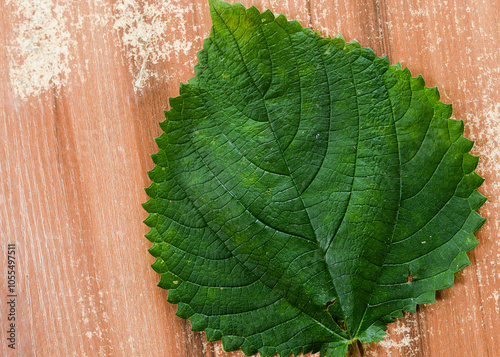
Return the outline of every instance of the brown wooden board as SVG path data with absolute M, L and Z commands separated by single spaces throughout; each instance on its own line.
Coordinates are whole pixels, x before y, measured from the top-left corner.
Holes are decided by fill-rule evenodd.
M 190 323 L 175 316 L 175 307 L 166 302 L 167 292 L 156 287 L 159 277 L 150 267 L 154 259 L 146 252 L 151 244 L 143 237 L 148 228 L 140 222 L 148 215 L 140 206 L 147 198 L 143 188 L 150 184 L 146 172 L 154 166 L 149 156 L 158 150 L 153 139 L 161 133 L 157 122 L 162 120 L 168 97 L 177 96 L 179 84 L 192 76 L 197 53 L 211 26 L 207 0 L 123 0 L 109 1 L 3 0 L 0 4 L 0 220 L 2 288 L 0 356 L 133 356 L 202 357 L 244 356 L 241 352 L 224 353 L 220 343 L 207 343 L 203 334 L 190 332 Z M 439 85 L 442 101 L 454 104 L 454 118 L 465 121 L 465 135 L 477 142 L 472 152 L 481 155 L 478 173 L 487 179 L 480 191 L 490 199 L 480 211 L 489 220 L 476 236 L 481 243 L 469 256 L 473 264 L 457 275 L 455 286 L 438 293 L 438 303 L 425 306 L 390 325 L 386 339 L 378 345 L 363 345 L 364 356 L 439 357 L 499 356 L 500 346 L 500 165 L 500 3 L 495 0 L 411 0 L 242 0 L 244 5 L 280 12 L 325 35 L 341 33 L 346 40 L 358 39 L 362 46 L 371 46 L 378 55 L 386 54 L 392 63 L 399 61 L 416 75 L 422 74 L 428 86 Z M 16 306 L 16 350 L 8 349 L 7 243 L 15 243 L 17 255 Z

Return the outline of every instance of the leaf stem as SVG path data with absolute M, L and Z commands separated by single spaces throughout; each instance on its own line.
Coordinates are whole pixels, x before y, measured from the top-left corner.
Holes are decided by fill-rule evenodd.
M 361 353 L 359 349 L 358 342 L 357 340 L 355 344 L 356 346 L 357 356 L 360 357 L 361 357 Z

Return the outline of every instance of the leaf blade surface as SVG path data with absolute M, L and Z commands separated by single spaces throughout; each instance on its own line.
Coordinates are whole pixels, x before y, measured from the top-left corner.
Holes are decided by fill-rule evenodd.
M 468 153 L 473 144 L 462 136 L 463 124 L 451 118 L 451 107 L 439 102 L 438 89 L 426 88 L 421 77 L 412 78 L 409 71 L 376 56 L 371 49 L 361 48 L 357 42 L 345 43 L 342 38 L 325 39 L 281 15 L 276 18 L 269 12 L 213 0 L 210 5 L 214 26 L 200 53 L 194 79 L 181 86 L 179 97 L 170 99 L 171 108 L 161 126 L 165 133 L 156 140 L 161 150 L 153 156 L 156 167 L 149 173 L 153 183 L 146 191 L 151 198 L 144 206 L 150 214 L 145 223 L 152 228 L 146 237 L 155 243 L 149 252 L 158 258 L 153 267 L 161 274 L 160 286 L 169 289 L 169 301 L 178 304 L 178 316 L 190 318 L 194 330 L 206 330 L 208 340 L 222 339 L 226 350 L 242 349 L 247 355 L 259 352 L 262 356 L 285 355 L 321 350 L 324 356 L 346 355 L 348 345 L 359 339 L 366 342 L 382 338 L 385 325 L 404 310 L 414 311 L 416 304 L 434 301 L 434 291 L 453 285 L 453 274 L 469 264 L 465 253 L 477 244 L 473 234 L 484 221 L 475 211 L 485 200 L 476 190 L 483 180 L 473 172 L 478 160 Z M 414 281 L 406 282 L 410 273 Z

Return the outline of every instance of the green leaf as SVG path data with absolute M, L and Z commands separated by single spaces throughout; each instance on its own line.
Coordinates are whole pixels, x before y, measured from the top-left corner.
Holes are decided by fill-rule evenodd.
M 321 351 L 321 356 L 344 356 L 351 344 L 381 340 L 387 325 L 404 310 L 414 312 L 417 304 L 435 302 L 435 291 L 453 285 L 454 274 L 470 263 L 465 253 L 478 244 L 473 234 L 485 221 L 476 211 L 486 200 L 476 190 L 484 181 L 474 172 L 478 159 L 468 153 L 474 143 L 463 137 L 463 122 L 451 119 L 451 106 L 440 102 L 437 88 L 426 88 L 422 76 L 412 78 L 410 72 L 354 42 L 347 43 L 341 38 L 325 38 L 282 15 L 275 18 L 272 13 L 214 0 L 209 3 L 214 27 L 199 54 L 194 77 L 180 87 L 180 97 L 170 99 L 171 108 L 161 126 L 164 132 L 157 140 L 160 151 L 152 156 L 156 166 L 149 174 L 153 184 L 146 190 L 151 199 L 143 205 L 150 214 L 145 223 L 152 228 L 146 237 L 154 243 L 149 252 L 158 259 L 152 266 L 161 276 L 159 286 L 169 290 L 168 301 L 178 305 L 177 315 L 191 319 L 193 330 L 206 332 L 208 341 L 221 339 L 227 351 L 241 349 L 246 355 L 279 356 Z

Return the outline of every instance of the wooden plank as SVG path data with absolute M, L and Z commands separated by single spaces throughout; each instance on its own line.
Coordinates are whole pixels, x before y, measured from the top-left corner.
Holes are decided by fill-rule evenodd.
M 149 155 L 157 150 L 153 140 L 160 132 L 158 126 L 169 97 L 177 95 L 179 83 L 192 77 L 196 55 L 211 27 L 208 6 L 204 0 L 139 1 L 133 0 L 74 2 L 8 0 L 0 13 L 0 94 L 1 98 L 0 147 L 0 235 L 2 243 L 1 265 L 6 267 L 6 242 L 16 242 L 18 257 L 17 349 L 13 351 L 5 346 L 7 306 L 2 304 L 0 354 L 10 356 L 171 356 L 208 357 L 243 356 L 242 352 L 224 353 L 219 343 L 206 343 L 203 333 L 191 333 L 188 322 L 175 316 L 175 307 L 165 302 L 166 292 L 155 287 L 159 277 L 148 267 L 154 260 L 145 252 L 150 245 L 143 237 L 147 229 L 141 222 L 147 215 L 139 205 L 147 199 L 142 187 L 150 185 L 145 171 L 153 167 Z M 431 1 L 376 0 L 368 2 L 352 0 L 244 0 L 243 5 L 273 10 L 327 35 L 341 33 L 348 40 L 356 39 L 364 46 L 371 46 L 378 55 L 387 54 L 392 64 L 398 60 L 415 74 L 422 74 L 429 86 L 439 85 L 443 101 L 454 105 L 454 118 L 464 120 L 467 136 L 477 141 L 473 152 L 482 155 L 478 172 L 487 179 L 480 191 L 490 198 L 480 212 L 490 219 L 477 235 L 480 244 L 469 256 L 474 263 L 457 276 L 455 287 L 439 292 L 437 303 L 420 307 L 417 314 L 410 314 L 389 326 L 389 334 L 381 344 L 363 346 L 365 356 L 458 356 L 495 356 L 500 347 L 499 215 L 500 101 L 499 2 L 484 0 L 473 3 L 465 0 Z

